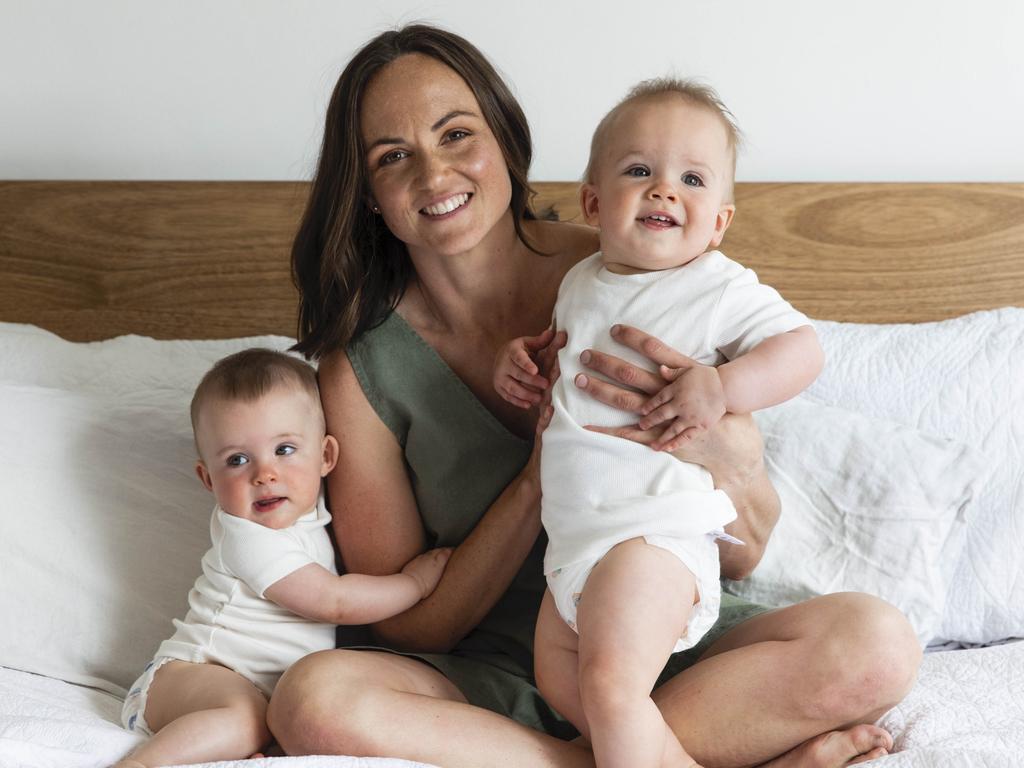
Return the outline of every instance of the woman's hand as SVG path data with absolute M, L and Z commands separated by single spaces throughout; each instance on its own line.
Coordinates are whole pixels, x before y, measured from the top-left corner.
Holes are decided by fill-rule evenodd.
M 611 381 L 581 374 L 576 377 L 576 385 L 598 400 L 610 406 L 637 414 L 638 423 L 621 427 L 585 426 L 590 430 L 623 438 L 646 445 L 657 445 L 665 429 L 656 424 L 644 430 L 641 425 L 647 426 L 641 418 L 654 397 L 669 385 L 678 370 L 691 368 L 696 365 L 693 360 L 639 329 L 624 325 L 615 325 L 610 332 L 614 339 L 649 358 L 660 367 L 658 372 L 643 369 L 612 355 L 592 350 L 585 351 L 581 357 L 582 364 Z M 697 432 L 684 439 L 677 437 L 661 449 L 672 453 L 679 459 L 703 465 L 722 483 L 739 480 L 762 470 L 763 441 L 751 417 L 726 414 L 714 428 Z

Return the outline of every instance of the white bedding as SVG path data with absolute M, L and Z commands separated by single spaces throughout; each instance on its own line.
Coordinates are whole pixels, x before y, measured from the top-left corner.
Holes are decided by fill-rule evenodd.
M 895 736 L 896 753 L 864 765 L 882 768 L 1019 768 L 1024 750 L 1024 641 L 994 647 L 929 653 L 924 657 L 918 682 L 908 697 L 878 722 Z M 0 768 L 105 768 L 135 745 L 139 738 L 119 728 L 120 700 L 112 694 L 0 667 Z M 306 757 L 224 762 L 205 764 L 222 768 L 424 768 L 424 764 L 395 759 L 339 757 Z
M 0 768 L 108 768 L 138 744 L 142 739 L 122 729 L 120 725 L 121 700 L 112 694 L 92 688 L 69 684 L 58 680 L 0 667 Z M 320 757 L 284 757 L 202 764 L 208 768 L 359 768 L 433 768 L 425 764 L 390 758 Z

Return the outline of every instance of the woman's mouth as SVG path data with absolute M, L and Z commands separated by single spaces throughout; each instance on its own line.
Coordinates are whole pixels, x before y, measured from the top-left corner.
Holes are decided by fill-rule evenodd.
M 432 217 L 444 217 L 463 207 L 471 198 L 471 194 L 467 193 L 458 193 L 440 202 L 426 206 L 420 210 L 420 213 Z

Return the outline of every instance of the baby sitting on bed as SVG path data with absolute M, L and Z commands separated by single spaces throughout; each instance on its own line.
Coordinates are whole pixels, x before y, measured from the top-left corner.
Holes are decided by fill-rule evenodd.
M 122 716 L 126 729 L 154 736 L 116 766 L 135 768 L 247 758 L 271 740 L 265 721 L 267 700 L 283 671 L 301 656 L 335 646 L 335 625 L 373 623 L 404 611 L 428 595 L 438 583 L 451 550 L 436 549 L 414 558 L 400 573 L 386 576 L 338 575 L 326 526 L 331 520 L 321 494 L 321 479 L 336 465 L 338 446 L 335 437 L 326 435 L 315 372 L 309 365 L 284 353 L 254 348 L 221 359 L 200 381 L 190 408 L 198 455 L 195 472 L 217 499 L 211 522 L 212 547 L 202 559 L 202 573 L 189 595 L 189 611 L 184 621 L 175 620 L 176 633 L 161 644 L 154 659 L 128 693 Z
M 537 622 L 535 653 L 537 685 L 547 700 L 591 741 L 598 766 L 687 766 L 693 763 L 649 695 L 671 652 L 692 648 L 717 620 L 720 597 L 717 539 L 736 514 L 728 495 L 714 488 L 710 474 L 702 466 L 678 461 L 667 452 L 716 423 L 727 412 L 746 413 L 790 399 L 810 384 L 821 370 L 822 352 L 808 320 L 745 268 L 716 251 L 733 217 L 733 180 L 738 129 L 713 90 L 690 82 L 658 79 L 641 84 L 605 117 L 595 132 L 580 203 L 588 223 L 600 228 L 600 251 L 576 265 L 562 280 L 554 314 L 554 328 L 567 331 L 568 342 L 558 355 L 562 374 L 551 390 L 552 419 L 542 438 L 542 520 L 549 538 L 544 567 L 548 585 Z M 576 387 L 580 356 L 591 346 L 649 368 L 645 358 L 605 338 L 612 322 L 638 327 L 691 358 L 685 366 L 660 371 L 668 384 L 643 406 L 638 427 L 659 432 L 649 446 L 585 428 L 589 425 L 623 426 L 622 413 L 591 398 Z M 509 401 L 524 406 L 539 402 L 547 381 L 540 376 L 531 353 L 551 338 L 548 331 L 540 337 L 516 339 L 504 347 L 496 362 L 495 386 Z

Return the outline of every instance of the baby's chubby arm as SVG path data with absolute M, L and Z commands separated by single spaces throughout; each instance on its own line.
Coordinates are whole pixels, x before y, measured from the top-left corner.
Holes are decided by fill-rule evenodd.
M 692 361 L 692 365 L 675 368 L 661 367 L 661 374 L 671 382 L 642 405 L 639 428 L 648 430 L 670 419 L 674 420 L 651 446 L 657 450 L 674 451 L 686 440 L 713 426 L 725 412 L 745 414 L 783 402 L 797 395 L 813 382 L 823 367 L 824 355 L 812 326 L 802 326 L 790 331 L 767 338 L 747 353 L 717 367 L 705 366 Z
M 549 346 L 555 338 L 555 331 L 550 327 L 538 335 L 519 337 L 503 345 L 496 356 L 493 371 L 493 384 L 496 391 L 507 401 L 523 409 L 527 409 L 540 403 L 544 392 L 550 384 L 549 380 L 540 374 L 540 368 L 537 363 L 538 353 Z
M 451 548 L 438 548 L 426 552 L 414 558 L 398 573 L 389 575 L 335 574 L 315 563 L 305 565 L 271 585 L 263 592 L 266 598 L 292 612 L 312 620 L 341 625 L 371 624 L 389 618 L 405 611 L 431 593 L 439 581 L 451 553 Z

